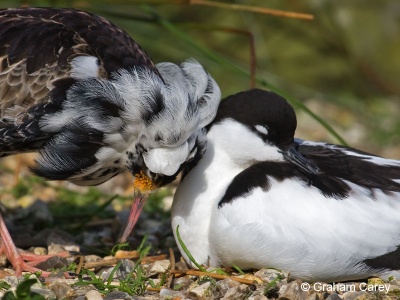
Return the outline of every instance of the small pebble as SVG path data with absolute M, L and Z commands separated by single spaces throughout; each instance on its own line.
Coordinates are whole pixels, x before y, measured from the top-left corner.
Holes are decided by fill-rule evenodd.
M 58 256 L 55 256 L 51 257 L 45 261 L 41 262 L 36 265 L 37 268 L 45 270 L 54 269 L 60 269 L 64 267 L 68 266 L 68 261 L 64 258 Z
M 122 262 L 119 268 L 116 273 L 116 275 L 120 278 L 124 279 L 135 269 L 136 265 L 134 261 L 127 259 L 122 259 L 121 262 Z
M 227 278 L 216 283 L 216 289 L 213 293 L 214 298 L 217 298 L 227 300 L 234 300 L 243 298 L 247 295 L 249 291 L 249 287 L 248 286 L 244 284 L 240 284 L 240 283 L 231 279 Z
M 268 283 L 274 280 L 279 276 L 282 278 L 283 278 L 287 279 L 289 276 L 287 272 L 283 272 L 275 269 L 261 269 L 254 274 L 254 276 L 259 278 L 263 281 Z
M 306 299 L 309 300 L 319 300 L 319 298 L 317 294 L 318 293 L 314 293 L 310 294 Z
M 102 258 L 100 256 L 96 255 L 87 255 L 84 257 L 84 261 L 87 262 L 94 262 L 102 260 Z
M 57 299 L 55 293 L 49 289 L 45 288 L 36 288 L 32 286 L 31 288 L 31 292 L 39 294 L 44 297 L 45 300 L 55 300 Z
M 75 286 L 74 289 L 74 294 L 77 296 L 85 296 L 86 294 L 87 293 L 92 290 L 94 290 L 97 288 L 93 285 L 89 284 L 90 285 Z
M 47 249 L 43 247 L 36 247 L 33 249 L 33 253 L 36 255 L 46 255 L 47 253 Z
M 88 300 L 102 300 L 104 299 L 100 292 L 99 292 L 96 290 L 92 290 L 88 292 L 85 295 L 85 299 Z
M 4 253 L 3 252 L 0 256 L 0 266 L 2 267 L 7 265 L 8 263 L 8 261 Z
M 281 298 L 294 299 L 306 299 L 307 297 L 307 292 L 302 290 L 301 287 L 301 282 L 300 280 L 296 280 L 287 284 L 282 285 L 280 289 L 279 290 L 279 294 Z
M 364 291 L 360 291 L 358 292 L 348 292 L 343 295 L 343 300 L 372 300 L 379 299 L 374 295 Z
M 247 299 L 248 300 L 268 300 L 268 299 L 264 294 L 264 290 L 262 289 L 258 289 L 252 293 Z
M 129 293 L 117 291 L 114 291 L 110 293 L 103 299 L 106 300 L 130 300 L 141 299 L 137 297 L 133 297 L 128 294 Z
M 229 278 L 227 278 L 223 280 L 217 282 L 217 289 L 222 297 L 224 295 L 231 289 L 236 289 L 240 284 L 240 283 Z
M 114 270 L 115 267 L 111 267 L 102 271 L 102 272 L 100 276 L 103 280 L 109 280 L 110 277 L 113 272 L 113 279 L 119 279 L 123 280 L 124 279 L 133 271 L 135 267 L 135 263 L 131 260 L 126 259 L 122 259 L 121 261 L 121 265 L 115 273 Z
M 11 273 L 6 271 L 7 270 L 0 270 L 0 279 L 4 279 L 5 277 L 12 276 L 12 275 Z
M 18 277 L 14 276 L 9 276 L 11 275 L 4 277 L 2 280 L 2 282 L 4 282 L 11 286 L 12 287 L 16 287 L 19 283 Z
M 72 291 L 72 290 L 71 286 L 64 282 L 55 282 L 49 285 L 49 289 L 53 291 L 56 296 L 57 299 L 63 299 L 67 298 L 67 294 L 68 296 Z
M 164 260 L 160 260 L 150 264 L 146 266 L 144 266 L 144 268 L 146 271 L 146 276 L 149 277 L 157 275 L 161 273 L 165 273 L 170 267 L 170 260 L 166 259 Z
M 185 297 L 185 294 L 179 291 L 175 291 L 170 289 L 164 288 L 162 290 L 161 288 L 159 295 L 160 295 L 160 299 L 166 299 L 164 300 L 175 299 L 189 299 Z
M 206 299 L 206 297 L 208 297 L 210 293 L 210 289 L 211 283 L 212 282 L 208 281 L 190 290 L 190 295 L 192 295 L 201 299 Z
M 192 279 L 188 276 L 182 276 L 184 277 L 176 278 L 174 281 L 174 290 L 184 291 L 188 289 L 189 287 L 190 286 L 194 284 L 194 280 Z
M 32 279 L 37 280 L 35 281 L 37 282 L 32 285 L 31 284 L 31 288 L 36 288 L 40 289 L 43 288 L 43 284 L 39 281 L 36 275 L 32 274 L 27 278 Z
M 342 299 L 338 294 L 334 292 L 335 293 L 330 294 L 325 300 L 342 300 Z

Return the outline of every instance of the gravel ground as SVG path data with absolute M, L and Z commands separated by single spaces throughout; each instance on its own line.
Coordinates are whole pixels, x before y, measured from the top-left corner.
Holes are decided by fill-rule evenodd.
M 180 258 L 172 232 L 168 211 L 171 201 L 171 196 L 164 197 L 164 201 L 155 205 L 151 203 L 140 218 L 137 226 L 128 241 L 131 249 L 139 248 L 146 235 L 146 242 L 139 252 L 135 250 L 118 251 L 111 255 L 111 250 L 115 244 L 127 219 L 130 201 L 123 202 L 117 199 L 100 210 L 98 206 L 92 207 L 99 197 L 104 204 L 111 194 L 132 195 L 130 178 L 119 177 L 100 187 L 101 193 L 87 188 L 72 187 L 66 183 L 45 183 L 27 175 L 23 169 L 17 178 L 10 170 L 17 168 L 15 160 L 6 160 L 5 169 L 0 168 L 0 202 L 8 207 L 2 207 L 2 213 L 18 247 L 37 254 L 49 253 L 54 254 L 67 249 L 70 253 L 70 258 L 53 258 L 37 266 L 43 269 L 57 269 L 48 279 L 28 274 L 19 277 L 15 276 L 4 256 L 0 256 L 0 299 L 86 299 L 90 300 L 105 299 L 260 299 L 333 300 L 400 299 L 400 281 L 395 279 L 387 283 L 375 278 L 364 281 L 340 283 L 305 282 L 291 278 L 290 274 L 272 269 L 255 270 L 241 274 L 235 270 L 210 269 L 205 272 L 187 269 L 186 265 Z M 167 189 L 164 194 L 171 194 Z M 110 195 L 102 195 L 103 191 Z

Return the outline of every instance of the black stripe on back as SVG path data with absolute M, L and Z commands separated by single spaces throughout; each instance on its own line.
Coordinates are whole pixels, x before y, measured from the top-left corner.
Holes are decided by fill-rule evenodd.
M 270 177 L 282 182 L 285 179 L 302 180 L 306 185 L 315 187 L 326 197 L 337 199 L 342 199 L 347 197 L 350 189 L 350 187 L 340 179 L 333 176 L 322 174 L 310 174 L 305 172 L 295 165 L 285 162 L 261 162 L 253 165 L 235 176 L 218 205 L 220 207 L 227 203 L 228 203 L 237 198 L 244 196 L 259 186 L 266 192 L 271 188 Z
M 395 192 L 400 192 L 400 183 L 393 181 L 396 179 L 400 180 L 400 165 L 388 165 L 376 164 L 367 158 L 360 156 L 353 156 L 342 151 L 350 151 L 355 153 L 369 156 L 373 159 L 373 155 L 353 149 L 335 145 L 335 149 L 330 148 L 323 146 L 306 145 L 300 144 L 298 151 L 320 169 L 322 173 L 331 174 L 343 179 L 354 183 L 370 190 L 373 197 L 373 189 L 379 189 L 386 193 Z

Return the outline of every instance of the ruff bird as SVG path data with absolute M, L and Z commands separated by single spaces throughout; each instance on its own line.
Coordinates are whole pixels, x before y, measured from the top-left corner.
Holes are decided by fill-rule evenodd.
M 97 185 L 127 170 L 135 177 L 134 184 L 139 190 L 149 191 L 171 182 L 179 172 L 192 164 L 203 155 L 206 145 L 205 127 L 215 116 L 220 98 L 220 91 L 218 85 L 199 63 L 193 60 L 178 65 L 171 63 L 162 63 L 155 65 L 142 48 L 125 32 L 102 17 L 74 9 L 25 8 L 0 10 L 0 157 L 26 152 L 38 152 L 38 157 L 31 169 L 37 175 L 49 180 L 66 180 L 79 185 Z M 3 249 L 19 274 L 23 270 L 32 270 L 20 257 L 0 216 L 0 231 Z M 144 198 L 138 197 L 134 204 L 128 226 L 121 240 L 126 239 L 133 224 L 137 220 Z
M 175 194 L 172 209 L 172 225 L 175 233 L 178 225 L 180 236 L 197 263 L 209 266 L 237 266 L 243 269 L 270 267 L 288 271 L 294 277 L 306 280 L 319 281 L 351 280 L 375 276 L 399 275 L 396 270 L 400 269 L 400 161 L 383 158 L 354 149 L 327 143 L 306 141 L 294 138 L 297 123 L 295 112 L 286 100 L 274 93 L 255 89 L 231 96 L 221 102 L 215 119 L 207 129 L 208 146 L 203 158 L 182 180 Z M 194 266 L 178 243 L 183 256 L 188 263 Z

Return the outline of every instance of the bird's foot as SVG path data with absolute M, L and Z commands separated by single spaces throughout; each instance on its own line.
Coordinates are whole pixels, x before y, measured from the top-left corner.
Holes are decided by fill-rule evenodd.
M 15 276 L 21 276 L 23 271 L 30 272 L 41 272 L 41 276 L 46 277 L 50 276 L 50 272 L 47 272 L 35 267 L 35 265 L 46 260 L 51 257 L 57 256 L 68 257 L 70 253 L 64 252 L 58 254 L 50 255 L 38 255 L 27 253 L 22 253 L 18 250 L 13 241 L 10 235 L 6 226 L 3 218 L 0 213 L 0 254 L 4 253 L 12 265 L 15 271 Z
M 16 248 L 11 251 L 7 251 L 7 247 L 3 244 L 0 248 L 0 254 L 5 252 L 6 257 L 10 262 L 13 267 L 16 276 L 22 275 L 22 272 L 27 272 L 34 273 L 39 272 L 44 277 L 48 277 L 52 272 L 44 271 L 36 267 L 35 267 L 38 263 L 43 262 L 50 258 L 55 256 L 64 257 L 64 258 L 69 256 L 69 253 L 65 251 L 57 254 L 49 255 L 38 255 L 30 253 L 23 253 L 19 252 Z

